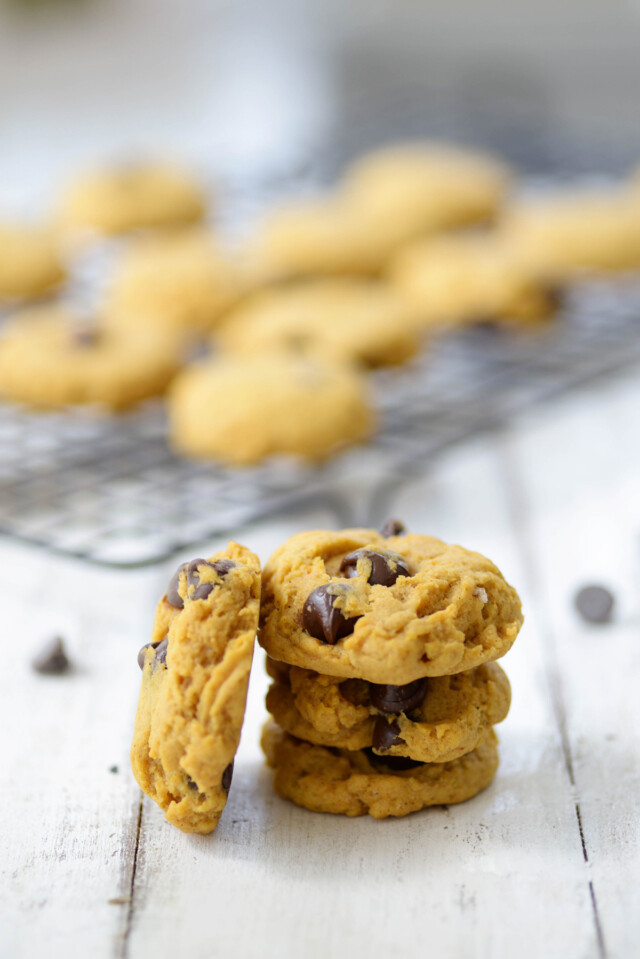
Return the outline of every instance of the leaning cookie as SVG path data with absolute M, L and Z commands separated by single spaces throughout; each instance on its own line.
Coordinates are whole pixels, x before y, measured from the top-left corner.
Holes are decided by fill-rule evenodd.
M 62 198 L 59 214 L 60 225 L 65 230 L 89 230 L 100 234 L 115 235 L 138 229 L 167 227 L 200 221 L 206 213 L 206 199 L 200 186 L 190 174 L 172 165 L 155 162 L 137 162 L 101 168 L 79 175 L 69 186 Z
M 133 326 L 116 330 L 102 327 L 99 318 L 90 320 L 79 316 L 66 306 L 43 307 L 16 316 L 0 333 L 0 397 L 44 409 L 49 409 L 78 404 L 95 404 L 113 410 L 121 410 L 164 391 L 180 366 L 180 348 L 175 336 L 165 332 L 152 338 Z
M 419 342 L 416 330 L 416 312 L 409 301 L 387 284 L 355 278 L 342 278 L 296 284 L 257 295 L 228 315 L 216 341 L 228 352 L 251 354 L 275 347 L 303 351 L 326 348 L 339 357 L 370 367 L 400 364 L 418 352 Z
M 283 351 L 274 351 L 255 356 L 238 357 L 224 356 L 188 368 L 178 377 L 171 390 L 169 411 L 171 443 L 179 453 L 197 458 L 214 459 L 237 465 L 251 464 L 273 454 L 290 454 L 309 459 L 323 459 L 341 446 L 368 438 L 374 427 L 374 417 L 364 377 L 349 367 L 313 356 L 294 355 Z
M 485 222 L 495 217 L 510 186 L 511 176 L 505 165 L 494 157 L 451 144 L 426 141 L 415 141 L 395 144 L 378 149 L 355 160 L 345 173 L 341 192 L 355 206 L 367 211 L 368 216 L 376 219 L 395 235 L 405 240 L 440 231 Z
M 510 686 L 505 673 L 497 664 L 491 663 L 451 676 L 425 678 L 403 686 L 377 685 L 354 679 L 344 680 L 277 663 L 275 671 L 278 677 L 267 693 L 267 709 L 286 732 L 315 744 L 352 750 L 371 748 L 379 755 L 402 756 L 427 763 L 452 761 L 476 748 L 490 727 L 504 720 L 510 707 Z
M 262 733 L 262 746 L 269 764 L 274 770 L 274 788 L 277 794 L 311 811 L 357 816 L 367 813 L 375 818 L 400 817 L 429 806 L 462 802 L 473 797 L 490 784 L 498 767 L 497 737 L 490 729 L 478 747 L 460 758 L 448 763 L 416 763 L 406 759 L 378 757 L 366 750 L 352 751 L 325 748 L 302 741 L 281 730 L 275 723 L 267 722 Z
M 26 300 L 43 296 L 60 286 L 66 277 L 66 270 L 56 243 L 48 230 L 0 223 L 0 300 Z
M 486 321 L 517 326 L 535 325 L 548 320 L 557 310 L 561 301 L 558 285 L 545 280 L 531 267 L 520 260 L 505 239 L 494 234 L 472 233 L 435 237 L 411 244 L 401 250 L 390 264 L 388 274 L 391 284 L 412 303 L 424 329 L 437 325 L 468 325 Z
M 139 660 L 143 673 L 131 752 L 132 771 L 141 788 L 162 808 L 168 821 L 185 832 L 208 833 L 215 829 L 225 806 L 243 721 L 257 624 L 260 594 L 260 569 L 257 557 L 243 547 L 231 542 L 225 551 L 181 565 L 157 608 L 151 642 L 140 651 Z
M 424 677 L 446 675 L 466 670 L 502 657 L 513 644 L 523 621 L 518 593 L 506 581 L 496 566 L 483 555 L 418 534 L 384 536 L 371 529 L 349 529 L 338 532 L 313 531 L 296 534 L 275 551 L 264 568 L 260 642 L 271 657 L 300 667 L 343 678 L 361 678 L 373 683 L 403 685 Z

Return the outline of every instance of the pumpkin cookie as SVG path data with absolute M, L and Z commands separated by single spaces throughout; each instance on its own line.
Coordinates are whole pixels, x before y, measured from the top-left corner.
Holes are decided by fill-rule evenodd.
M 137 229 L 167 227 L 203 220 L 206 210 L 206 200 L 201 188 L 191 175 L 174 166 L 150 161 L 102 168 L 81 175 L 70 185 L 62 199 L 60 214 L 61 225 L 74 229 L 85 229 L 108 235 L 122 234 Z
M 440 324 L 466 325 L 486 321 L 527 325 L 546 321 L 561 304 L 558 287 L 543 279 L 516 256 L 508 244 L 494 235 L 474 234 L 436 237 L 420 241 L 401 250 L 390 264 L 389 279 L 414 305 L 424 328 Z
M 49 293 L 60 285 L 66 279 L 66 271 L 53 238 L 47 230 L 17 226 L 0 223 L 0 301 L 5 300 L 33 299 Z
M 185 832 L 208 833 L 215 829 L 227 799 L 243 720 L 257 624 L 260 592 L 260 569 L 257 557 L 243 547 L 231 542 L 225 550 L 206 559 L 196 559 L 179 567 L 156 611 L 151 642 L 140 651 L 139 660 L 143 673 L 131 753 L 132 770 L 141 788 L 162 808 L 168 821 Z
M 559 280 L 569 279 L 579 272 L 605 272 L 637 269 L 640 265 L 640 207 L 628 190 L 583 189 L 572 192 L 523 200 L 506 211 L 501 227 L 502 235 L 520 261 L 540 275 Z
M 315 744 L 352 750 L 372 748 L 375 754 L 406 757 L 426 763 L 452 761 L 477 747 L 489 728 L 505 719 L 510 705 L 510 687 L 505 672 L 494 662 L 455 675 L 421 679 L 404 686 L 377 685 L 354 679 L 343 680 L 270 660 L 267 668 L 276 678 L 267 695 L 267 709 L 286 732 Z
M 372 367 L 402 363 L 417 352 L 419 343 L 416 333 L 415 313 L 410 304 L 389 286 L 379 282 L 353 279 L 313 281 L 259 294 L 228 316 L 226 323 L 218 335 L 218 341 L 228 351 L 244 353 L 258 353 L 273 347 L 304 351 L 325 347 L 337 356 Z
M 458 759 L 444 763 L 418 763 L 395 757 L 378 757 L 366 750 L 352 751 L 325 748 L 302 741 L 281 730 L 276 724 L 268 722 L 263 729 L 262 746 L 269 764 L 274 770 L 274 787 L 278 795 L 312 811 L 358 816 L 368 813 L 375 818 L 400 817 L 432 805 L 459 803 L 471 798 L 489 785 L 498 767 L 497 737 L 490 729 L 477 748 Z
M 447 675 L 467 670 L 505 655 L 513 643 L 523 622 L 519 597 L 494 564 L 482 555 L 428 536 L 410 534 L 385 536 L 371 529 L 349 529 L 338 532 L 310 531 L 294 535 L 272 554 L 263 572 L 263 598 L 259 641 L 272 658 L 326 675 L 362 679 L 379 684 L 404 685 L 425 677 Z
M 211 233 L 200 228 L 143 238 L 131 247 L 117 268 L 108 296 L 105 320 L 112 325 L 128 325 L 132 322 L 201 333 L 211 330 L 239 299 L 244 291 L 246 281 L 238 264 L 219 245 Z
M 397 144 L 371 152 L 357 159 L 347 171 L 343 184 L 343 192 L 353 204 L 365 209 L 396 236 L 406 240 L 425 234 L 489 221 L 495 216 L 503 201 L 511 181 L 510 173 L 502 163 L 493 157 L 444 143 L 418 141 Z
M 323 458 L 342 445 L 363 440 L 371 434 L 374 421 L 364 378 L 346 366 L 326 362 L 320 358 L 274 352 L 258 356 L 236 357 L 225 356 L 188 368 L 176 379 L 170 395 L 170 436 L 175 449 L 186 455 L 203 458 L 212 458 L 239 465 L 252 463 L 273 454 L 284 453 L 315 459 Z
M 49 307 L 16 316 L 0 335 L 0 396 L 40 408 L 54 408 L 76 404 L 100 404 L 112 409 L 122 409 L 164 391 L 181 364 L 175 338 L 166 334 L 151 338 L 133 327 L 119 330 L 104 329 L 97 323 L 89 323 L 63 307 Z

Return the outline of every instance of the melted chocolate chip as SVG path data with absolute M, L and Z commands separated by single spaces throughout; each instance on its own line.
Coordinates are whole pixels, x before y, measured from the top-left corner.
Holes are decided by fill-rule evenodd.
M 603 586 L 597 585 L 583 587 L 576 595 L 574 602 L 577 610 L 585 621 L 602 624 L 610 621 L 614 606 L 614 598 L 611 592 Z
M 221 784 L 223 789 L 228 792 L 232 782 L 234 764 L 233 760 L 225 769 L 222 776 Z
M 201 583 L 198 568 L 202 566 L 208 566 L 214 569 L 222 579 L 236 565 L 234 561 L 223 559 L 217 560 L 211 563 L 204 559 L 198 558 L 180 565 L 171 579 L 166 594 L 167 600 L 174 608 L 183 609 L 184 601 L 179 591 L 180 578 L 182 573 L 186 573 L 187 594 L 190 600 L 199 600 L 207 598 L 212 591 L 215 584 L 211 583 Z
M 424 763 L 413 760 L 407 757 L 395 756 L 382 756 L 376 755 L 370 747 L 363 750 L 367 755 L 372 765 L 383 767 L 384 771 L 388 770 L 395 771 L 402 771 L 423 766 Z
M 388 722 L 384 716 L 379 716 L 376 720 L 372 736 L 372 744 L 374 749 L 383 752 L 389 749 L 393 746 L 401 745 L 405 745 L 405 741 L 399 736 L 400 728 L 397 721 Z
M 395 583 L 399 576 L 410 576 L 411 574 L 408 566 L 404 559 L 395 553 L 379 553 L 372 550 L 361 548 L 348 554 L 343 558 L 340 569 L 348 579 L 358 575 L 357 568 L 358 561 L 362 559 L 368 560 L 372 566 L 367 580 L 370 585 L 381 585 L 389 587 Z
M 402 535 L 406 532 L 406 527 L 400 520 L 394 519 L 390 519 L 385 523 L 380 532 L 382 536 L 386 538 Z
M 352 632 L 356 621 L 359 617 L 346 618 L 340 609 L 333 605 L 338 595 L 333 584 L 327 584 L 314 589 L 307 599 L 303 607 L 302 619 L 304 629 L 313 637 L 331 645 Z
M 68 669 L 70 664 L 64 648 L 63 640 L 59 637 L 56 637 L 45 645 L 32 661 L 32 668 L 38 673 L 50 675 L 57 675 L 63 673 Z
M 369 690 L 371 702 L 374 707 L 382 712 L 390 714 L 406 713 L 418 707 L 423 702 L 426 692 L 428 683 L 427 679 L 420 679 L 408 684 L 399 686 L 389 685 L 370 684 Z
M 199 788 L 197 784 L 191 777 L 187 775 L 187 787 L 193 790 L 198 790 L 198 787 Z
M 160 663 L 166 666 L 166 658 L 168 646 L 168 637 L 165 637 L 163 640 L 146 644 L 140 650 L 137 657 L 137 661 L 140 668 L 144 670 L 146 651 L 149 647 L 156 651 L 156 663 Z

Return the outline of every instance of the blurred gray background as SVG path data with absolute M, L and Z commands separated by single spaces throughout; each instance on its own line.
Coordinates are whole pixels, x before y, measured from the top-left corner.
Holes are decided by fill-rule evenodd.
M 528 172 L 621 172 L 640 157 L 640 0 L 582 0 L 528 3 L 499 0 L 310 0 L 60 0 L 0 0 L 0 212 L 48 201 L 55 186 L 78 166 L 96 159 L 162 152 L 191 161 L 198 169 L 236 181 L 277 185 L 298 178 L 327 179 L 346 158 L 379 141 L 406 135 L 437 135 L 498 148 Z

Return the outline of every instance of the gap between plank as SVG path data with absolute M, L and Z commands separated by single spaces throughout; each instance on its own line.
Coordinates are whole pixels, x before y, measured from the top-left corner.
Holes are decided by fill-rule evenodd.
M 529 581 L 531 594 L 535 598 L 539 612 L 538 619 L 541 625 L 541 633 L 546 652 L 547 676 L 553 709 L 559 731 L 566 770 L 574 796 L 574 806 L 584 863 L 589 871 L 591 867 L 582 821 L 579 799 L 574 774 L 572 751 L 569 740 L 567 719 L 563 696 L 560 669 L 552 639 L 552 626 L 548 619 L 542 599 L 542 591 L 537 573 L 535 560 L 529 546 L 527 537 L 528 515 L 527 501 L 521 475 L 508 441 L 508 433 L 504 431 L 498 435 L 497 444 L 498 457 L 502 463 L 507 509 L 517 546 L 521 554 L 524 572 Z M 588 883 L 598 950 L 599 959 L 607 959 L 607 952 L 593 880 L 589 879 Z
M 118 959 L 128 959 L 128 955 L 129 939 L 132 927 L 134 906 L 135 883 L 142 822 L 144 796 L 141 792 L 139 802 L 135 843 L 130 884 L 129 897 L 129 902 L 125 922 L 125 927 L 123 931 L 119 950 L 118 951 Z

